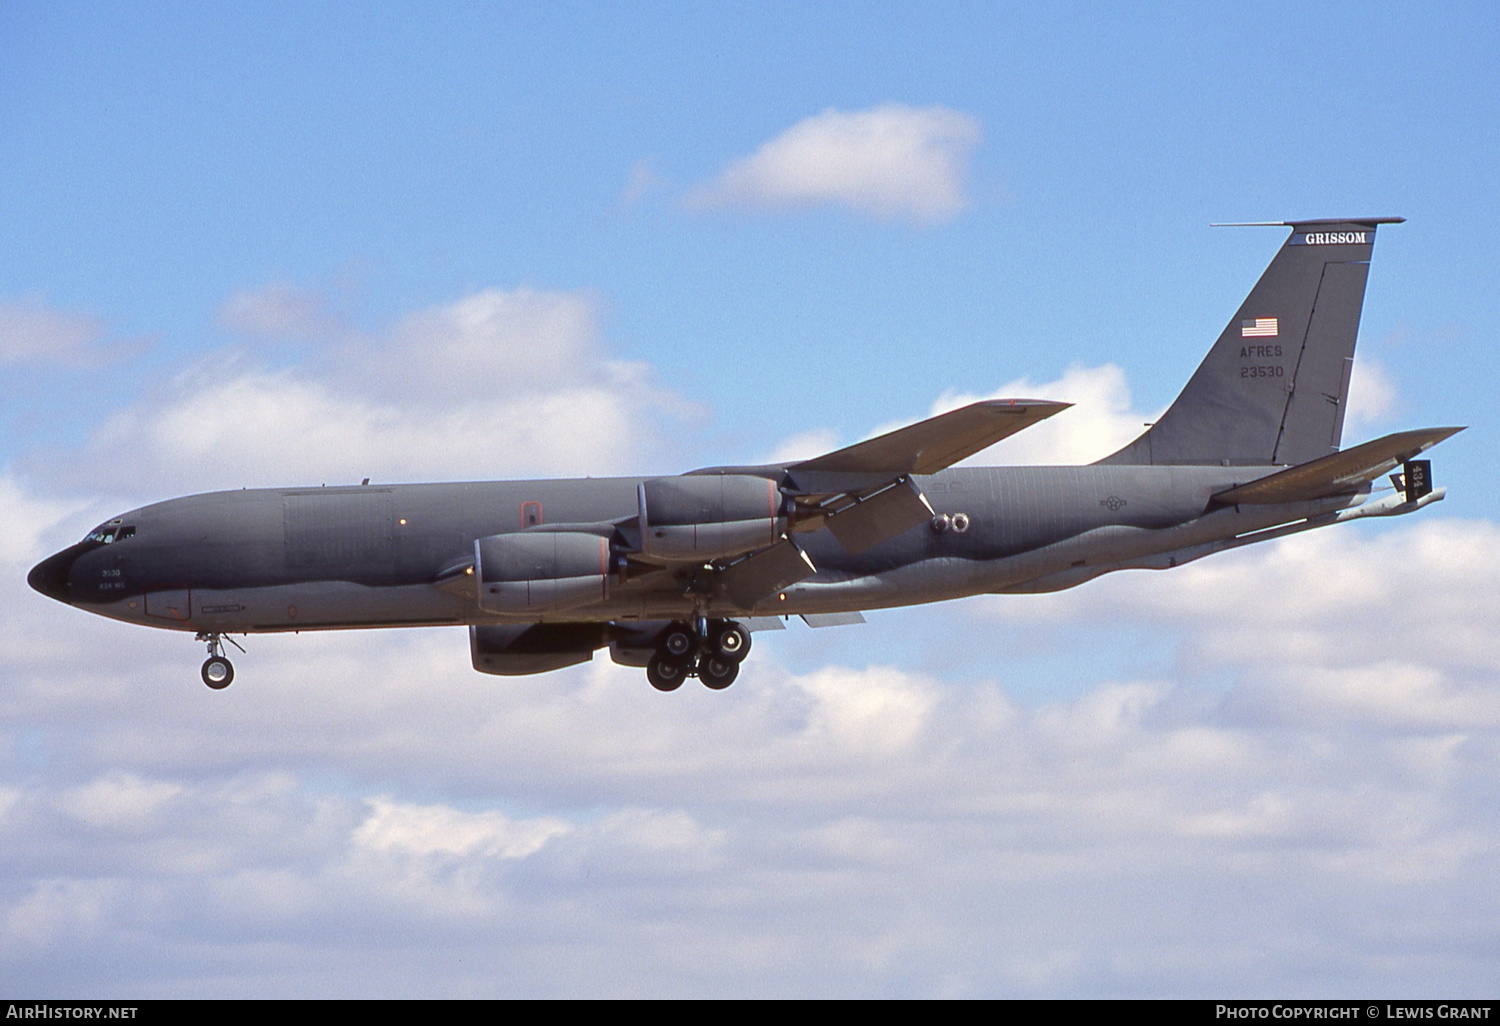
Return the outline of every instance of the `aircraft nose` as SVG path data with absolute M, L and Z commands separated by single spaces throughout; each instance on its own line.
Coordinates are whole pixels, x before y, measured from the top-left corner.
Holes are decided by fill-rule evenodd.
M 27 582 L 34 590 L 63 603 L 69 602 L 69 579 L 72 566 L 81 553 L 81 546 L 73 545 L 45 559 L 32 568 L 27 577 Z

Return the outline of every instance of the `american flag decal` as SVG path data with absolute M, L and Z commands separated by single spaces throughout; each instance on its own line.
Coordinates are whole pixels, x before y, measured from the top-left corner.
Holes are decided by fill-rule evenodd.
M 1256 318 L 1252 320 L 1242 320 L 1241 325 L 1242 337 L 1274 337 L 1278 335 L 1278 318 Z

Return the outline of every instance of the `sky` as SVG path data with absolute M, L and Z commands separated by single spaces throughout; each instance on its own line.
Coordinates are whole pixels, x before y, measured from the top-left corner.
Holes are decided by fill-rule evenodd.
M 0 994 L 17 997 L 317 996 L 1488 997 L 1500 984 L 1500 492 L 1493 475 L 1497 174 L 1500 163 L 1500 14 L 1492 4 L 498 3 L 119 4 L 0 0 L 0 569 Z M 1282 241 L 1285 229 L 1209 227 L 1211 223 L 1393 214 L 1409 221 L 1380 228 L 1364 310 L 1345 444 L 1419 426 L 1468 425 L 1430 455 L 1448 499 L 1409 518 L 1355 523 L 1221 555 L 1167 573 L 1129 571 L 1053 596 L 991 596 L 871 615 L 860 626 L 761 633 L 735 687 L 661 694 L 609 659 L 529 679 L 475 674 L 460 628 L 249 637 L 228 691 L 199 684 L 200 644 L 62 607 L 25 587 L 28 567 L 120 511 L 184 493 L 255 486 L 631 474 L 807 457 L 985 395 L 1069 400 L 1075 407 L 970 462 L 1088 463 L 1127 442 L 1170 402 Z

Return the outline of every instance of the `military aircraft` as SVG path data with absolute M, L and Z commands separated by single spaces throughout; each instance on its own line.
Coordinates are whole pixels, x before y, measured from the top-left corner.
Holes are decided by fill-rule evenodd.
M 468 625 L 474 669 L 503 676 L 542 673 L 589 660 L 605 646 L 616 663 L 643 667 L 652 686 L 671 692 L 693 675 L 715 690 L 734 682 L 754 631 L 798 615 L 814 626 L 861 621 L 860 611 L 989 593 L 1020 594 L 1065 590 L 1117 569 L 1167 569 L 1222 551 L 1356 518 L 1407 514 L 1443 498 L 1421 453 L 1462 428 L 1410 429 L 1340 451 L 1357 330 L 1377 226 L 1405 219 L 1383 217 L 1277 222 L 1291 233 L 1175 402 L 1131 444 L 1092 465 L 973 468 L 952 465 L 1066 408 L 1069 404 L 1022 398 L 979 402 L 811 459 L 779 465 L 715 467 L 667 477 L 259 489 L 203 494 L 152 504 L 115 517 L 31 570 L 28 583 L 46 596 L 118 620 L 194 633 L 209 649 L 200 676 L 211 689 L 227 687 L 235 674 L 222 646 L 231 634 L 404 626 Z

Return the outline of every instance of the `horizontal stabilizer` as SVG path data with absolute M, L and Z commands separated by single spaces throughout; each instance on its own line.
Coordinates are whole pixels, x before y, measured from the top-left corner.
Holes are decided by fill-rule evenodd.
M 793 470 L 863 474 L 933 474 L 1069 407 L 1068 403 L 1023 399 L 997 399 L 975 403 L 789 467 Z
M 1413 430 L 1389 435 L 1267 476 L 1216 494 L 1213 499 L 1218 505 L 1270 505 L 1308 501 L 1350 490 L 1383 474 L 1463 429 L 1459 426 Z

